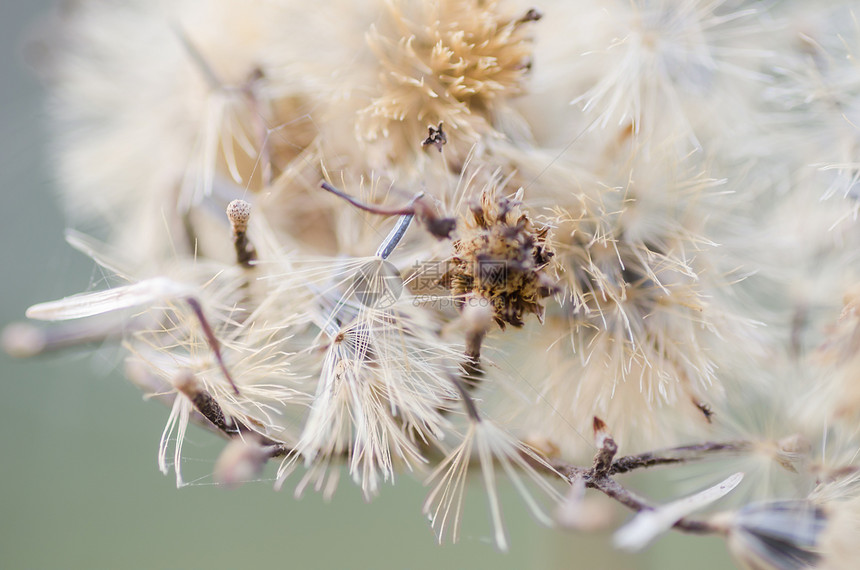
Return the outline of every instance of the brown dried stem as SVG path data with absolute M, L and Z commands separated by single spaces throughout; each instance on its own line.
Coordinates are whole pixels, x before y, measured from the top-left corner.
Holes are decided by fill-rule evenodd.
M 595 489 L 635 512 L 656 508 L 646 500 L 638 496 L 615 480 L 614 476 L 635 470 L 659 465 L 676 464 L 702 460 L 719 453 L 739 453 L 752 448 L 752 443 L 745 441 L 723 442 L 712 442 L 678 447 L 661 451 L 651 452 L 614 459 L 617 449 L 617 445 L 612 437 L 607 433 L 605 424 L 596 417 L 594 423 L 595 435 L 598 446 L 592 468 L 575 466 L 560 460 L 550 461 L 551 467 L 571 484 L 581 480 L 587 488 Z M 673 526 L 679 531 L 696 534 L 717 533 L 721 530 L 709 522 L 682 518 Z
M 287 455 L 291 450 L 285 445 L 259 433 L 243 423 L 227 416 L 218 402 L 209 392 L 198 383 L 192 374 L 188 373 L 185 377 L 178 378 L 176 382 L 177 387 L 191 402 L 197 412 L 224 435 L 231 439 L 239 437 L 251 437 L 258 441 L 260 446 L 268 448 L 267 455 L 271 458 Z
M 731 454 L 749 451 L 752 447 L 752 442 L 746 441 L 731 441 L 727 442 L 707 442 L 700 444 L 690 445 L 622 457 L 615 460 L 610 469 L 609 474 L 614 475 L 626 473 L 636 469 L 705 460 L 717 453 Z
M 225 377 L 231 385 L 235 394 L 239 395 L 239 390 L 224 362 L 220 348 L 220 344 L 210 324 L 206 318 L 201 305 L 198 300 L 193 297 L 188 297 L 185 300 L 195 314 L 200 324 L 208 343 L 216 358 L 218 365 Z
M 433 207 L 424 196 L 423 192 L 418 194 L 405 206 L 398 208 L 388 208 L 367 204 L 355 198 L 336 188 L 324 180 L 320 186 L 327 191 L 345 200 L 355 207 L 368 212 L 384 216 L 414 216 L 418 218 L 432 235 L 438 239 L 449 239 L 456 226 L 456 220 L 439 216 Z

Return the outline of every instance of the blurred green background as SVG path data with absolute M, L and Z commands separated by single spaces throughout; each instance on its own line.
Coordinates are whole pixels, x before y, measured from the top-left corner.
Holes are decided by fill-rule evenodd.
M 172 476 L 161 476 L 156 467 L 157 444 L 169 411 L 158 403 L 141 401 L 140 393 L 119 373 L 120 350 L 106 346 L 94 352 L 71 352 L 30 361 L 17 361 L 0 354 L 0 568 L 218 568 L 284 566 L 299 568 L 577 568 L 602 569 L 731 568 L 721 540 L 679 536 L 665 537 L 645 553 L 631 557 L 610 552 L 608 535 L 582 536 L 540 528 L 508 486 L 502 488 L 511 553 L 499 554 L 491 544 L 485 496 L 476 481 L 467 497 L 467 514 L 460 544 L 439 547 L 420 510 L 427 489 L 405 476 L 369 505 L 344 477 L 332 504 L 311 493 L 298 502 L 289 490 L 273 492 L 270 468 L 262 480 L 231 491 L 212 486 L 208 475 L 223 441 L 194 427 L 185 444 L 187 479 L 197 472 L 204 477 L 192 486 L 177 490 Z M 40 85 L 22 63 L 21 44 L 29 26 L 52 6 L 52 1 L 0 1 L 0 182 L 3 194 L 3 301 L 0 305 L 0 325 L 22 319 L 27 306 L 98 286 L 101 274 L 90 261 L 64 244 L 62 215 L 56 202 Z

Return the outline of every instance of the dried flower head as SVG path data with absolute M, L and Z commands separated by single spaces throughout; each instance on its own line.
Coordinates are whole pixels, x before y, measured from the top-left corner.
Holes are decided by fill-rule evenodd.
M 360 136 L 369 140 L 384 139 L 388 156 L 395 161 L 412 156 L 416 143 L 421 141 L 426 125 L 444 122 L 451 145 L 458 156 L 464 158 L 471 145 L 494 130 L 497 113 L 503 110 L 507 99 L 522 93 L 531 58 L 530 23 L 540 18 L 535 10 L 517 14 L 505 9 L 499 0 L 435 0 L 431 2 L 412 2 L 396 0 L 388 3 L 385 18 L 369 32 L 368 42 L 379 62 L 380 90 L 361 114 L 358 125 Z
M 772 53 L 760 44 L 750 31 L 760 9 L 741 2 L 698 0 L 681 1 L 669 0 L 637 0 L 632 2 L 612 2 L 612 10 L 591 13 L 602 21 L 591 22 L 589 51 L 577 63 L 572 71 L 583 91 L 571 100 L 593 119 L 592 127 L 601 129 L 611 137 L 633 135 L 646 151 L 653 145 L 678 145 L 679 151 L 711 145 L 720 129 L 734 129 L 742 133 L 750 106 L 735 103 L 748 89 L 747 83 L 751 80 L 766 82 L 769 77 L 759 71 L 760 62 Z
M 542 322 L 544 311 L 541 301 L 554 291 L 554 286 L 548 274 L 550 260 L 553 254 L 546 246 L 548 227 L 534 223 L 522 207 L 522 188 L 510 197 L 500 196 L 500 188 L 494 185 L 485 189 L 460 220 L 458 237 L 453 243 L 452 269 L 443 276 L 443 281 L 450 289 L 461 311 L 468 297 L 487 300 L 495 320 L 502 329 L 507 324 L 522 327 L 524 315 L 535 314 Z
M 546 247 L 554 252 L 553 263 L 559 275 L 559 287 L 564 303 L 549 310 L 542 330 L 531 333 L 540 337 L 541 352 L 522 355 L 542 376 L 538 391 L 541 400 L 531 409 L 522 409 L 536 435 L 563 440 L 573 425 L 579 432 L 587 428 L 587 419 L 596 414 L 606 419 L 626 445 L 650 445 L 654 440 L 670 441 L 678 424 L 704 427 L 711 419 L 708 397 L 720 398 L 721 388 L 716 372 L 718 365 L 741 356 L 736 352 L 717 362 L 723 340 L 744 335 L 750 324 L 735 314 L 733 306 L 719 302 L 727 287 L 708 263 L 707 250 L 713 247 L 692 223 L 709 189 L 720 183 L 697 176 L 691 180 L 677 179 L 681 174 L 643 163 L 625 187 L 567 194 L 556 190 Z M 556 443 L 570 450 L 577 440 Z
M 271 54 L 293 51 L 269 49 L 296 34 L 283 32 L 292 26 L 291 10 L 259 3 L 252 11 L 234 1 L 145 2 L 115 3 L 96 0 L 65 7 L 57 36 L 45 40 L 49 59 L 44 65 L 51 88 L 51 113 L 55 124 L 62 125 L 55 140 L 65 196 L 72 221 L 103 233 L 105 224 L 119 247 L 148 264 L 175 248 L 194 248 L 184 238 L 188 221 L 199 223 L 203 211 L 189 208 L 207 196 L 231 191 L 231 183 L 251 192 L 263 188 L 311 143 L 317 132 L 307 113 L 312 108 L 305 96 L 309 75 L 303 81 L 282 71 L 289 64 Z M 165 225 L 174 240 L 163 237 Z

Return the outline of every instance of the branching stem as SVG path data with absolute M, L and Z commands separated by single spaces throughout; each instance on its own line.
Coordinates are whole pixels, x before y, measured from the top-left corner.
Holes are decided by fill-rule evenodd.
M 644 499 L 635 494 L 615 480 L 614 476 L 641 468 L 703 460 L 717 453 L 739 453 L 752 448 L 752 443 L 747 441 L 719 442 L 708 442 L 613 459 L 618 446 L 610 436 L 603 436 L 591 468 L 580 467 L 558 460 L 552 461 L 549 465 L 572 485 L 578 480 L 583 481 L 586 487 L 597 490 L 633 511 L 653 510 L 654 506 Z M 675 523 L 674 528 L 683 532 L 695 534 L 705 534 L 720 533 L 721 529 L 706 521 L 683 518 Z

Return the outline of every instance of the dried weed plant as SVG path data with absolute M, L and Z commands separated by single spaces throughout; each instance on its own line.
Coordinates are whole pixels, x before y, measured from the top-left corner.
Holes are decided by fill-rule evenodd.
M 722 535 L 739 566 L 758 569 L 853 568 L 860 553 L 860 338 L 857 212 L 860 164 L 860 29 L 850 2 L 763 2 L 748 0 L 548 0 L 534 7 L 515 0 L 374 0 L 369 3 L 213 0 L 117 2 L 85 0 L 54 13 L 41 41 L 59 177 L 71 227 L 68 241 L 117 278 L 117 286 L 31 307 L 26 316 L 55 325 L 11 324 L 4 333 L 5 350 L 22 357 L 111 339 L 124 344 L 128 378 L 172 408 L 160 442 L 159 466 L 182 486 L 182 443 L 190 422 L 209 428 L 227 442 L 213 477 L 226 486 L 256 477 L 270 460 L 278 463 L 276 486 L 333 494 L 343 470 L 369 499 L 406 472 L 432 485 L 423 509 L 439 539 L 458 538 L 468 473 L 481 472 L 496 546 L 508 548 L 495 479 L 510 478 L 539 522 L 585 532 L 607 524 L 606 506 L 585 494 L 595 489 L 636 513 L 614 536 L 617 547 L 637 551 L 666 531 Z M 708 462 L 707 490 L 659 505 L 644 499 L 620 482 L 632 470 Z

